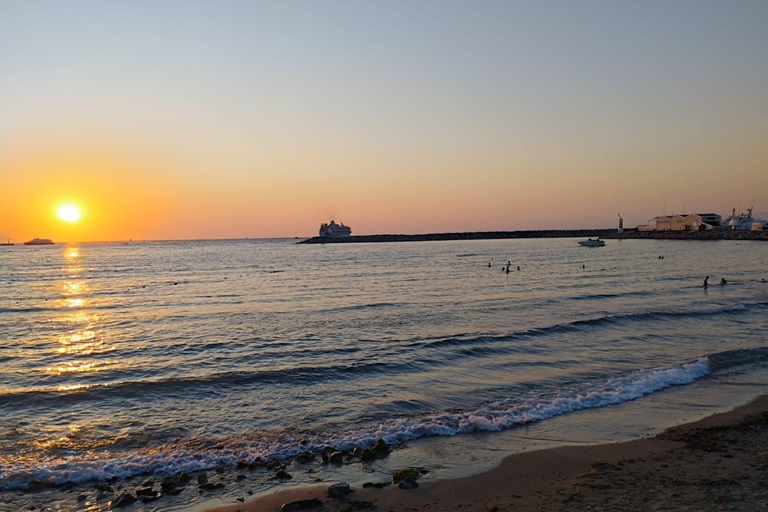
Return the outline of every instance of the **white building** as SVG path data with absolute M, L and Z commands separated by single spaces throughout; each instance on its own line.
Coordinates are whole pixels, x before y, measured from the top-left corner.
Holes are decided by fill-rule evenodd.
M 679 231 L 693 231 L 719 229 L 722 227 L 722 216 L 712 213 L 705 213 L 701 214 L 685 214 L 655 217 L 649 225 L 637 229 L 644 230 Z

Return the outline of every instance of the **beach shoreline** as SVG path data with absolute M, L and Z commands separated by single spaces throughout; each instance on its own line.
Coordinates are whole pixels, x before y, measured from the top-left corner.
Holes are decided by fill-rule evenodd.
M 279 490 L 245 503 L 207 509 L 207 512 L 233 512 L 280 511 L 284 504 L 305 500 L 320 499 L 323 506 L 313 509 L 336 512 L 360 510 L 383 511 L 412 510 L 454 511 L 467 510 L 756 510 L 768 507 L 768 395 L 763 395 L 746 405 L 693 422 L 670 428 L 656 436 L 625 442 L 584 446 L 569 446 L 515 454 L 505 458 L 500 465 L 482 474 L 454 480 L 428 481 L 411 490 L 401 489 L 394 485 L 383 488 L 355 488 L 347 495 L 336 498 L 328 497 L 327 484 Z

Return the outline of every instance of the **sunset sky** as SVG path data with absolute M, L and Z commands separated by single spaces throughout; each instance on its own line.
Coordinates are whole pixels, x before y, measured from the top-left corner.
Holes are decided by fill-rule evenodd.
M 727 215 L 734 206 L 768 212 L 768 1 L 553 1 L 194 1 L 0 1 L 0 239 L 52 238 L 58 241 L 312 236 L 330 218 L 351 225 L 354 234 L 535 229 L 614 226 L 619 211 L 631 227 L 663 213 L 714 212 Z M 66 202 L 79 206 L 83 216 L 75 222 L 61 221 L 56 210 Z

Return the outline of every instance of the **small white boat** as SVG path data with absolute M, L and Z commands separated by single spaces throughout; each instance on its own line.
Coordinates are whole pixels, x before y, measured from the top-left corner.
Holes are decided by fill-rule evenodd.
M 593 239 L 589 238 L 591 239 L 579 241 L 578 244 L 582 246 L 589 247 L 601 247 L 605 246 L 605 241 L 598 239 L 600 238 Z
M 24 241 L 24 245 L 52 245 L 55 243 L 50 239 L 45 239 L 35 238 L 29 241 L 25 242 Z

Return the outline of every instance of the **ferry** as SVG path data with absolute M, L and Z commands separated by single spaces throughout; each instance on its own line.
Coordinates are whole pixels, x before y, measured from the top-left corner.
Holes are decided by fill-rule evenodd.
M 726 219 L 723 225 L 725 229 L 736 231 L 762 231 L 768 229 L 768 222 L 764 220 L 753 218 L 752 213 L 753 207 L 750 207 L 743 213 L 736 214 L 736 209 L 734 208 L 731 216 Z
M 24 241 L 24 245 L 52 245 L 55 243 L 50 239 L 45 239 L 35 238 L 29 241 L 25 242 Z
M 319 236 L 325 238 L 332 238 L 347 237 L 351 235 L 351 228 L 342 224 L 336 224 L 334 220 L 331 220 L 331 222 L 327 224 L 326 223 L 322 223 L 319 230 Z
M 589 247 L 601 247 L 605 246 L 605 241 L 598 239 L 600 238 L 593 239 L 589 238 L 591 239 L 578 241 L 578 244 L 582 246 Z

